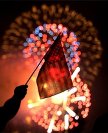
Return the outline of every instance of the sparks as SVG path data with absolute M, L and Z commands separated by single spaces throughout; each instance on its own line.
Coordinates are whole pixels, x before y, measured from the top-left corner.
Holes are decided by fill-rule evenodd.
M 48 128 L 47 133 L 51 133 L 54 126 L 54 120 L 55 122 L 54 118 L 55 117 L 53 117 L 50 122 L 50 124 Z
M 89 102 L 90 96 L 89 91 L 87 85 L 84 84 L 81 79 L 79 74 L 80 70 L 80 67 L 78 67 L 79 57 L 79 52 L 77 52 L 78 44 L 77 39 L 74 33 L 72 32 L 69 33 L 67 28 L 60 24 L 61 25 L 56 25 L 56 29 L 54 25 L 55 24 L 45 24 L 47 25 L 42 25 L 37 27 L 35 30 L 35 34 L 32 34 L 29 39 L 28 38 L 24 44 L 27 43 L 24 50 L 23 51 L 24 56 L 28 56 L 33 57 L 34 61 L 36 61 L 36 64 L 38 64 L 40 59 L 43 57 L 53 43 L 59 32 L 63 33 L 61 40 L 62 45 L 64 49 L 64 53 L 69 70 L 71 75 L 71 79 L 73 83 L 73 87 L 63 92 L 51 97 L 47 99 L 43 102 L 39 101 L 40 102 L 34 103 L 32 102 L 28 104 L 28 108 L 29 108 L 34 112 L 36 119 L 34 119 L 34 121 L 45 128 L 46 129 L 48 129 L 47 132 L 50 133 L 54 130 L 57 131 L 67 130 L 67 129 L 75 126 L 76 125 L 72 124 L 73 118 L 78 121 L 79 117 L 80 116 L 76 113 L 74 105 L 75 104 L 77 105 L 78 109 L 82 110 L 81 114 L 84 119 L 88 115 L 87 113 L 89 112 L 84 112 L 83 107 L 87 108 L 86 103 L 88 107 L 90 104 L 90 100 Z M 33 42 L 31 43 L 29 42 L 31 37 L 33 37 Z M 47 83 L 45 83 L 43 88 L 47 88 Z M 35 82 L 35 78 L 31 81 Z M 38 112 L 42 113 L 38 115 Z M 69 123 L 70 124 L 72 125 L 70 127 Z M 33 51 L 30 50 L 33 49 Z M 41 65 L 39 68 L 40 69 Z
M 80 68 L 78 67 L 77 67 L 71 76 L 72 82 L 76 77 L 79 72 L 80 72 Z
M 78 88 L 74 87 L 68 91 L 68 96 L 72 95 L 73 94 L 78 90 L 76 89 Z
M 77 114 L 68 107 L 66 107 L 66 111 L 73 117 L 77 116 L 75 115 Z
M 65 130 L 68 130 L 69 124 L 69 115 L 67 113 L 64 117 L 65 125 L 64 129 L 65 127 Z
M 85 101 L 86 99 L 86 97 L 84 96 L 78 96 L 80 97 L 76 97 L 71 100 L 71 102 L 80 101 Z

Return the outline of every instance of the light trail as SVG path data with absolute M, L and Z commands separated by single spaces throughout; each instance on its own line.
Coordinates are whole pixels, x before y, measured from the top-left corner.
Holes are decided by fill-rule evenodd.
M 65 127 L 64 126 L 65 130 L 68 130 L 69 124 L 69 115 L 67 113 L 64 117 Z
M 68 107 L 67 106 L 65 110 L 69 113 L 70 116 L 75 117 L 76 115 L 77 114 Z
M 80 67 L 77 67 L 71 76 L 72 82 L 74 80 L 80 71 Z
M 80 97 L 76 97 L 72 99 L 71 98 L 71 102 L 82 101 L 86 101 L 86 97 L 84 96 L 78 96 Z
M 55 122 L 54 118 L 53 116 L 50 122 L 50 124 L 48 128 L 47 133 L 51 133 L 53 129 L 54 125 L 54 120 Z

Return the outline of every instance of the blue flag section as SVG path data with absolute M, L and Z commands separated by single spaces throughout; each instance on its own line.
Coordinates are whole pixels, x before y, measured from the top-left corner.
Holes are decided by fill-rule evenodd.
M 72 88 L 72 82 L 69 70 L 68 69 L 68 68 L 65 57 L 61 43 L 61 35 L 58 35 L 57 39 L 55 41 L 51 46 L 49 50 L 44 57 L 45 61 L 40 70 L 37 78 L 37 84 L 40 97 L 41 98 L 45 98 L 55 95 L 64 91 L 68 89 Z

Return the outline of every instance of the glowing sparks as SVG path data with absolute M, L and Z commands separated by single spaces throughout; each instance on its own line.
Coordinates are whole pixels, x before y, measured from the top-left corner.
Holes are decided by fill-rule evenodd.
M 59 116 L 62 115 L 62 111 L 57 111 L 57 115 Z
M 65 92 L 63 92 L 51 97 L 52 103 L 58 104 L 62 104 L 64 100 L 64 97 L 68 96 L 67 95 L 66 96 L 67 92 L 66 90 Z
M 72 82 L 73 82 L 73 86 L 71 89 L 64 92 L 56 95 L 44 101 L 39 100 L 37 103 L 28 101 L 28 108 L 30 108 L 33 116 L 34 113 L 34 115 L 33 120 L 37 123 L 42 126 L 46 129 L 48 129 L 47 132 L 50 133 L 54 130 L 58 131 L 67 130 L 68 128 L 72 128 L 76 125 L 71 123 L 79 119 L 79 117 L 76 113 L 75 107 L 76 109 L 76 106 L 79 111 L 78 115 L 79 114 L 83 117 L 85 118 L 88 114 L 89 110 L 83 110 L 86 109 L 90 106 L 90 93 L 88 87 L 82 81 L 79 75 L 80 67 L 78 67 L 78 63 L 80 59 L 81 52 L 77 50 L 80 44 L 77 40 L 77 38 L 73 31 L 71 31 L 67 30 L 71 28 L 65 27 L 63 23 L 56 24 L 58 23 L 52 23 L 52 24 L 48 22 L 48 23 L 41 25 L 39 23 L 33 32 L 26 40 L 23 44 L 24 48 L 23 50 L 23 54 L 27 61 L 30 65 L 33 64 L 35 65 L 39 63 L 39 62 L 48 50 L 56 38 L 59 32 L 63 33 L 61 40 L 62 45 L 63 47 L 64 53 L 66 60 L 71 76 Z M 43 88 L 47 89 L 47 83 L 45 83 Z M 47 9 L 49 7 L 45 6 L 41 8 L 44 11 L 43 9 Z M 32 81 L 35 82 L 35 78 L 33 76 Z M 39 70 L 41 68 L 42 64 L 39 66 Z M 33 8 L 33 14 L 34 12 L 34 8 Z M 45 15 L 43 18 L 45 19 Z
M 32 108 L 40 105 L 38 104 L 40 103 L 29 103 L 28 106 L 28 108 Z
M 77 67 L 71 76 L 72 82 L 76 77 L 79 72 L 80 72 L 80 68 L 78 67 Z
M 71 102 L 80 101 L 85 101 L 86 99 L 86 97 L 84 96 L 78 96 L 80 97 L 76 97 L 71 100 Z
M 77 114 L 68 107 L 66 107 L 66 111 L 71 115 L 69 116 L 75 117 L 76 115 Z
M 58 131 L 61 130 L 66 130 L 75 126 L 74 124 L 68 125 L 72 122 L 71 118 L 73 118 L 78 121 L 79 117 L 76 113 L 75 108 L 73 103 L 77 102 L 76 103 L 78 107 L 78 109 L 83 109 L 83 108 L 86 104 L 86 102 L 88 107 L 90 104 L 90 102 L 87 103 L 87 98 L 90 97 L 89 90 L 88 92 L 88 87 L 82 82 L 78 73 L 80 72 L 80 67 L 78 67 L 78 62 L 79 56 L 77 52 L 78 44 L 77 39 L 74 33 L 70 32 L 67 33 L 62 35 L 61 42 L 64 49 L 64 52 L 66 60 L 71 76 L 72 81 L 73 83 L 73 87 L 69 90 L 67 90 L 48 99 L 48 102 L 41 104 L 38 102 L 37 104 L 33 103 L 29 103 L 28 107 L 31 108 L 31 109 L 41 105 L 42 107 L 38 111 L 44 110 L 44 108 L 46 108 L 46 112 L 45 110 L 41 115 L 36 114 L 37 119 L 36 123 L 37 121 L 40 126 L 41 124 L 42 126 L 41 118 L 43 122 L 44 120 L 43 124 L 46 129 L 46 127 L 48 128 L 47 132 L 50 133 L 54 130 Z M 34 59 L 34 53 L 38 55 L 35 55 L 39 57 L 37 58 L 40 59 L 43 57 L 42 51 L 44 50 L 46 53 L 52 43 L 56 39 L 53 37 L 57 37 L 57 32 L 53 29 L 53 25 L 55 24 L 47 24 L 43 26 L 38 26 L 35 30 L 35 34 L 33 35 L 37 38 L 35 42 L 33 43 L 35 44 L 34 46 L 32 42 L 32 45 L 27 42 L 25 42 L 29 44 L 23 49 L 28 51 L 23 53 L 26 54 L 28 54 L 32 56 Z M 58 25 L 58 30 L 57 27 L 55 29 L 59 32 L 60 32 L 64 33 L 66 29 L 67 32 L 69 30 L 62 26 L 64 25 Z M 31 52 L 31 48 L 35 47 L 35 45 L 39 48 L 38 50 Z M 84 112 L 82 115 L 85 118 L 88 114 Z M 45 89 L 47 89 L 47 83 L 45 83 L 44 86 Z M 42 40 L 39 38 L 42 37 L 46 38 L 46 41 L 44 39 Z M 41 30 L 40 28 L 40 27 L 44 27 Z M 49 36 L 50 34 L 50 39 L 48 38 Z M 30 37 L 27 41 L 29 40 L 30 42 Z M 48 121 L 46 120 L 50 120 L 50 122 Z M 49 125 L 49 127 L 46 126 Z M 42 48 L 41 50 L 39 49 Z M 34 60 L 37 61 L 39 60 Z M 52 116 L 54 115 L 55 117 Z
M 28 103 L 28 108 L 33 108 L 33 104 L 31 102 L 29 105 Z
M 31 108 L 31 111 L 33 111 L 32 116 L 34 113 L 34 118 L 32 119 L 40 125 L 42 125 L 45 129 L 49 129 L 46 131 L 51 133 L 53 130 L 58 131 L 68 130 L 66 129 L 70 128 L 70 129 L 76 126 L 78 126 L 79 123 L 74 121 L 78 121 L 81 114 L 83 118 L 86 118 L 88 114 L 89 110 L 88 106 L 90 106 L 90 95 L 88 95 L 90 92 L 86 83 L 85 85 L 81 80 L 79 75 L 77 75 L 73 81 L 75 85 L 75 86 L 69 90 L 66 91 L 56 95 L 42 102 L 41 100 L 38 102 L 38 106 Z M 75 110 L 74 103 L 75 105 L 79 111 L 77 115 L 76 110 L 76 108 Z M 33 103 L 30 99 L 29 101 L 29 104 Z M 41 114 L 37 113 L 40 112 L 41 112 Z M 85 95 L 86 93 L 86 97 Z M 38 108 L 39 106 L 39 110 Z M 53 117 L 54 116 L 56 117 Z
M 54 120 L 55 122 L 54 118 L 55 117 L 53 117 L 50 122 L 50 124 L 48 128 L 47 133 L 51 133 L 54 126 Z
M 67 113 L 64 117 L 65 125 L 64 129 L 65 127 L 65 130 L 68 130 L 69 124 L 69 115 Z
M 44 125 L 43 127 L 47 129 L 48 128 L 49 130 L 47 131 L 52 132 L 53 130 L 58 131 L 67 130 L 67 127 L 71 129 L 72 128 L 76 126 L 78 126 L 79 123 L 74 122 L 74 120 L 78 121 L 79 117 L 81 117 L 86 118 L 88 114 L 89 110 L 90 102 L 90 95 L 87 94 L 87 96 L 83 95 L 86 93 L 90 93 L 89 89 L 88 88 L 87 84 L 84 84 L 80 79 L 80 83 L 78 79 L 80 78 L 78 74 L 75 79 L 73 81 L 75 84 L 75 86 L 71 89 L 56 95 L 42 102 L 40 101 L 39 109 L 38 110 L 38 106 L 34 107 L 33 110 L 32 109 L 30 110 L 33 111 L 32 115 L 34 114 L 35 120 L 33 117 L 33 120 L 37 122 L 40 126 L 40 124 L 42 120 L 43 122 L 43 124 L 41 124 L 42 125 Z M 78 115 L 76 112 L 76 106 L 78 111 L 79 109 Z M 40 112 L 41 112 L 41 114 L 37 113 Z M 53 115 L 55 116 L 53 119 Z M 74 105 L 75 103 L 75 107 Z
M 5 33 L 3 37 L 3 41 L 0 46 L 0 48 L 3 52 L 2 59 L 12 58 L 14 57 L 18 58 L 18 55 L 13 53 L 17 51 L 19 51 L 23 49 L 29 44 L 31 47 L 31 51 L 36 52 L 35 57 L 31 57 L 31 54 L 24 54 L 27 59 L 27 65 L 31 65 L 34 61 L 35 60 L 40 60 L 40 56 L 44 54 L 49 46 L 47 42 L 49 39 L 48 35 L 41 32 L 42 31 L 46 28 L 46 30 L 50 36 L 53 36 L 53 41 L 56 37 L 54 33 L 58 33 L 59 31 L 63 31 L 63 35 L 62 42 L 67 42 L 66 46 L 67 48 L 68 57 L 73 57 L 72 62 L 78 62 L 72 65 L 72 70 L 76 70 L 75 69 L 78 65 L 78 63 L 80 60 L 79 56 L 81 57 L 81 61 L 79 65 L 81 69 L 81 75 L 88 85 L 91 86 L 93 81 L 98 73 L 99 68 L 101 67 L 100 58 L 102 53 L 102 49 L 100 39 L 99 41 L 97 32 L 98 33 L 93 24 L 91 21 L 85 20 L 87 19 L 73 10 L 68 6 L 62 6 L 58 4 L 56 5 L 57 4 L 50 5 L 42 4 L 41 7 L 35 6 L 34 6 L 28 11 L 21 13 L 21 15 L 16 18 L 15 19 L 10 25 L 8 30 Z M 76 53 L 72 52 L 70 54 L 70 49 L 74 51 L 74 50 L 79 49 L 78 48 L 80 44 L 80 50 L 83 52 L 77 51 Z M 69 47 L 68 43 L 70 43 L 73 41 L 75 47 Z M 70 37 L 68 37 L 68 29 L 71 29 L 71 32 Z M 22 44 L 25 40 L 26 37 L 27 43 L 25 42 L 23 48 Z M 34 48 L 34 41 L 38 42 Z M 79 42 L 75 42 L 77 41 L 77 38 L 74 36 L 77 35 Z M 51 25 L 46 25 L 52 23 L 50 22 L 54 23 Z M 28 38 L 28 34 L 30 34 L 30 38 Z M 44 43 L 46 43 L 46 45 L 40 45 Z M 34 30 L 35 25 L 37 28 Z M 39 41 L 42 40 L 42 43 L 38 41 Z M 35 31 L 31 34 L 33 30 Z M 27 52 L 28 49 L 24 51 Z M 74 55 L 75 53 L 75 57 L 74 59 Z M 42 25 L 40 24 L 45 23 Z M 65 18 L 62 17 L 65 16 Z M 75 35 L 73 33 L 74 31 Z
M 97 33 L 95 28 L 93 26 L 92 22 L 88 21 L 81 15 L 76 12 L 69 9 L 69 6 L 63 7 L 60 5 L 47 5 L 43 4 L 40 8 L 33 6 L 31 10 L 27 12 L 22 13 L 21 16 L 17 17 L 14 22 L 10 26 L 10 27 L 6 32 L 3 38 L 3 42 L 1 48 L 5 53 L 9 53 L 7 55 L 3 54 L 1 59 L 11 58 L 16 56 L 16 59 L 18 55 L 13 53 L 17 51 L 23 50 L 23 55 L 26 61 L 26 64 L 31 66 L 32 65 L 36 66 L 40 60 L 45 54 L 56 38 L 59 32 L 63 33 L 63 37 L 61 38 L 61 42 L 64 49 L 64 53 L 71 76 L 73 84 L 73 88 L 69 90 L 57 95 L 50 98 L 42 101 L 40 99 L 37 103 L 30 101 L 28 103 L 28 108 L 30 108 L 31 113 L 33 117 L 31 118 L 39 125 L 40 125 L 46 129 L 48 129 L 48 133 L 50 133 L 54 130 L 58 131 L 67 130 L 67 128 L 72 128 L 79 125 L 75 123 L 74 119 L 78 121 L 79 117 L 87 118 L 89 111 L 91 97 L 88 85 L 91 86 L 94 79 L 98 72 L 98 70 L 101 65 L 99 60 L 101 56 L 102 50 L 100 42 L 97 37 Z M 79 73 L 81 67 L 81 71 L 80 73 L 85 82 L 81 79 Z M 37 80 L 33 76 L 32 81 L 34 82 Z M 75 113 L 77 108 L 79 116 Z M 77 36 L 79 38 L 80 44 L 77 40 Z M 28 33 L 32 33 L 29 38 Z M 79 46 L 82 53 L 78 50 Z M 47 88 L 47 84 L 45 84 L 44 87 Z M 52 117 L 55 113 L 55 119 Z M 80 60 L 81 57 L 81 63 L 78 64 Z M 63 18 L 64 15 L 67 18 Z M 34 31 L 34 26 L 36 27 Z M 23 41 L 27 38 L 25 42 Z M 42 66 L 40 64 L 39 68 Z M 56 13 L 58 10 L 58 14 Z M 40 16 L 42 16 L 40 20 Z M 71 29 L 71 31 L 68 30 Z M 22 45 L 23 42 L 23 47 Z M 22 58 L 22 53 L 21 56 Z
M 76 114 L 75 119 L 78 120 L 79 118 L 78 114 L 77 116 Z
M 32 108 L 37 107 L 44 103 L 46 99 L 40 99 L 40 100 L 34 103 L 33 104 L 32 100 L 28 100 L 28 108 Z
M 67 96 L 69 96 L 73 94 L 78 90 L 76 89 L 78 88 L 74 87 L 73 88 L 69 90 Z

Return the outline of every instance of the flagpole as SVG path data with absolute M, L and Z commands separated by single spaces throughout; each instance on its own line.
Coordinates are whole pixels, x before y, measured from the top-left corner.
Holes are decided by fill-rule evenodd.
M 39 63 L 34 70 L 26 82 L 25 85 L 27 85 L 29 81 L 35 72 L 42 61 L 48 53 L 50 51 L 50 47 L 49 49 L 40 61 Z M 56 37 L 58 38 L 58 37 L 60 34 Z M 54 42 L 51 46 L 52 46 L 55 42 Z M 54 40 L 56 41 L 58 39 Z
M 26 82 L 25 85 L 27 85 L 29 81 L 37 69 L 38 67 L 41 63 L 45 56 L 43 56 L 43 57 L 40 61 L 39 63 L 34 70 Z

